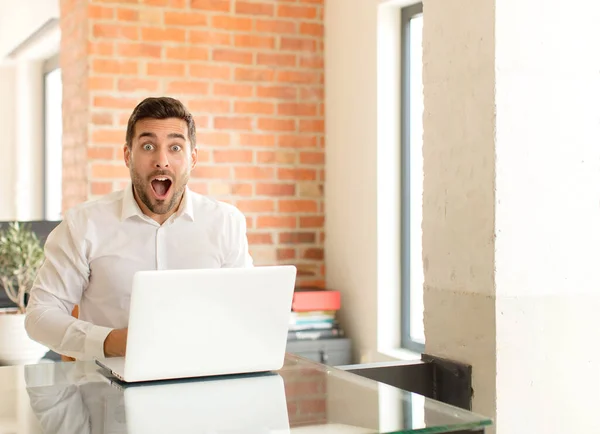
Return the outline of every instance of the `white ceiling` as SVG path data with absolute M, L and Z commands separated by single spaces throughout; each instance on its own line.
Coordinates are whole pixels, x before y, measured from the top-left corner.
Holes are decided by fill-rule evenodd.
M 50 21 L 59 19 L 59 0 L 0 0 L 0 61 L 5 60 L 7 55 L 26 41 L 37 31 L 42 28 Z M 46 31 L 54 35 L 45 38 L 45 43 L 35 48 L 29 46 L 22 50 L 21 53 L 27 52 L 29 56 L 43 56 L 47 55 L 49 51 L 57 50 L 56 40 L 57 22 L 51 27 L 46 26 Z

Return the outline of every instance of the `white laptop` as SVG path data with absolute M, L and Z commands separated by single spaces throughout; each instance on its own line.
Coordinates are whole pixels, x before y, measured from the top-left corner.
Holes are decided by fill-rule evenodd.
M 221 377 L 208 377 L 200 379 L 128 384 L 111 383 L 123 393 L 124 418 L 116 415 L 123 412 L 117 408 L 107 412 L 104 428 L 105 432 L 122 432 L 124 421 L 130 434 L 145 434 L 174 432 L 178 434 L 189 433 L 242 433 L 289 434 L 290 430 L 286 396 L 283 378 L 278 373 L 268 373 Z M 111 402 L 121 404 L 118 400 L 112 398 Z
M 271 371 L 278 370 L 283 366 L 297 269 L 290 265 L 244 268 L 139 271 L 134 275 L 130 305 L 126 357 L 96 359 L 97 363 L 123 382 L 135 382 Z

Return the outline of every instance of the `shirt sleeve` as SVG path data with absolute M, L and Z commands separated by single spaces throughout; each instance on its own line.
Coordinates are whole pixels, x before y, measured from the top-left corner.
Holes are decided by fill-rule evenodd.
M 225 229 L 226 241 L 226 247 L 225 262 L 222 267 L 225 268 L 242 268 L 253 267 L 253 260 L 249 252 L 247 233 L 246 220 L 244 215 L 239 210 L 235 209 L 228 216 Z
M 88 322 L 74 318 L 71 313 L 75 305 L 80 303 L 83 292 L 89 283 L 89 266 L 85 252 L 85 241 L 68 212 L 64 219 L 48 237 L 44 248 L 45 260 L 39 271 L 31 291 L 26 310 L 25 328 L 30 338 L 46 346 L 57 353 L 81 360 L 89 360 L 95 357 L 104 357 L 104 340 L 112 329 L 94 325 Z

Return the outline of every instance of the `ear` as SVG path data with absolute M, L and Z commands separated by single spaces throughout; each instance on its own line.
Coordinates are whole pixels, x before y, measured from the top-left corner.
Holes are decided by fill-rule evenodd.
M 130 167 L 131 151 L 127 145 L 125 144 L 123 148 L 124 155 L 124 159 L 125 163 L 128 168 Z
M 197 149 L 195 146 L 191 151 L 191 169 L 194 169 L 195 165 L 196 167 L 197 159 Z

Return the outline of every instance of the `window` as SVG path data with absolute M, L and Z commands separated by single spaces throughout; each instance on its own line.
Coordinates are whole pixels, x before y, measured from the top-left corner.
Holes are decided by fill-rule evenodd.
M 58 55 L 44 62 L 44 175 L 43 179 L 44 215 L 45 220 L 60 220 L 62 208 L 62 86 L 61 71 L 58 65 Z
M 423 23 L 422 2 L 402 9 L 401 14 L 401 165 L 401 217 L 401 304 L 401 341 L 402 347 L 420 352 L 424 351 L 425 339 L 423 321 L 423 271 L 421 241 L 423 166 L 422 159 L 422 127 L 423 105 L 422 66 L 422 27 Z

